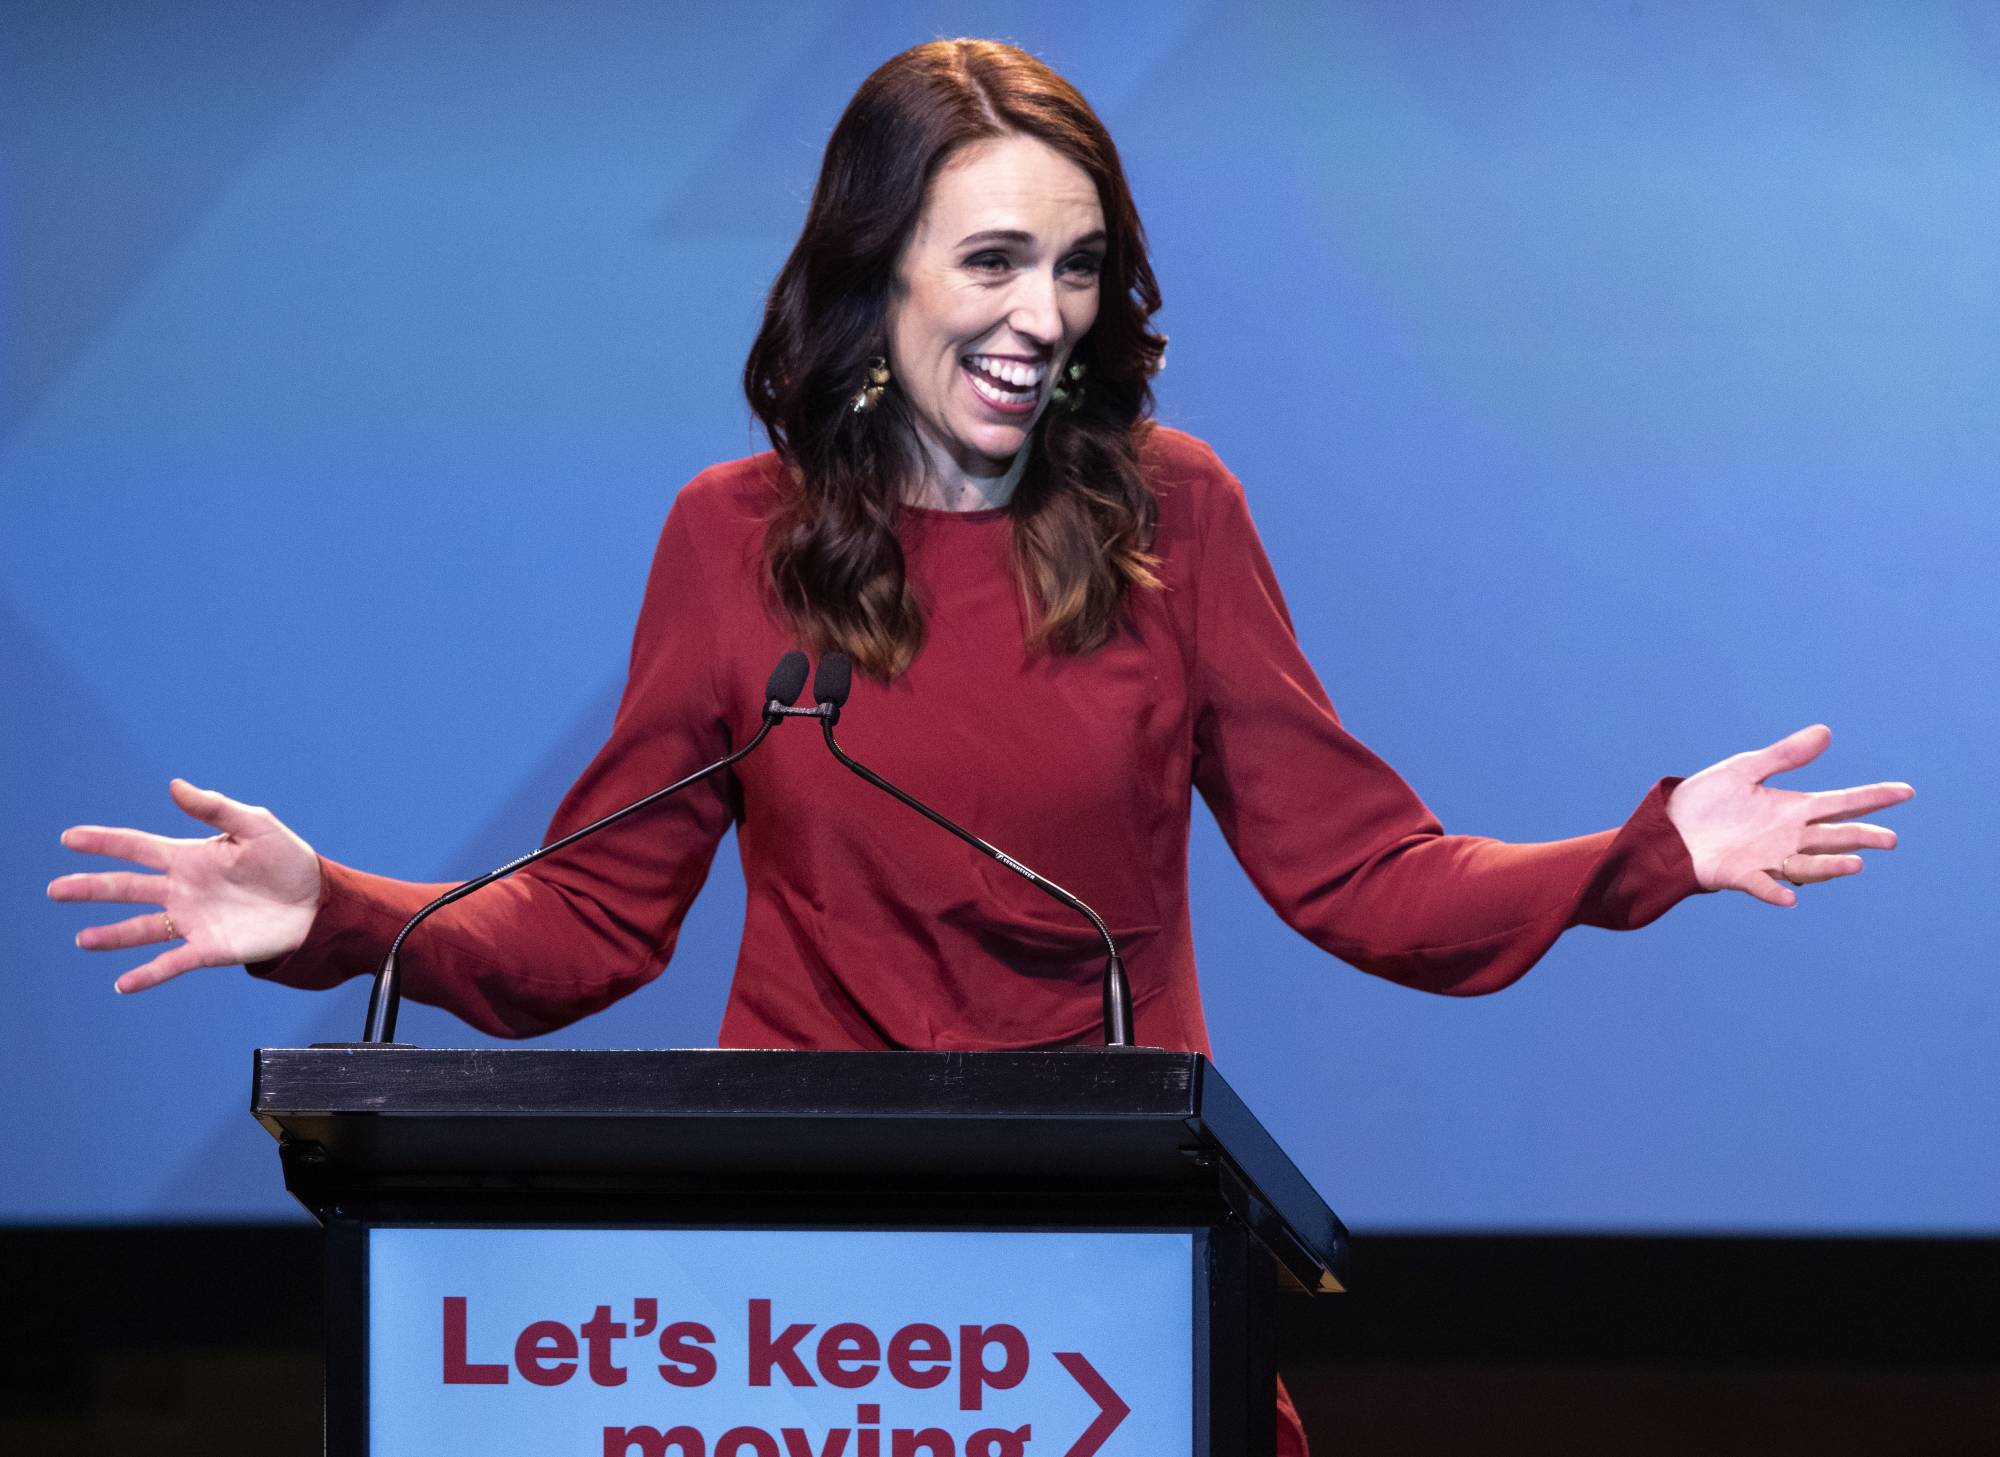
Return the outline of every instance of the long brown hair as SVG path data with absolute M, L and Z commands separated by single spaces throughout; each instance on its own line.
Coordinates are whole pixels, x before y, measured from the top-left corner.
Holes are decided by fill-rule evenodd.
M 1138 451 L 1152 412 L 1151 382 L 1167 342 L 1148 325 L 1161 303 L 1139 219 L 1112 139 L 1081 94 L 1046 65 L 1017 48 L 993 41 L 960 39 L 929 42 L 892 57 L 863 82 L 829 138 L 805 227 L 773 286 L 743 374 L 746 393 L 786 471 L 790 488 L 765 537 L 765 566 L 776 598 L 809 649 L 844 649 L 863 670 L 888 679 L 907 669 L 924 642 L 922 615 L 909 587 L 895 527 L 903 490 L 922 465 L 908 407 L 893 385 L 872 413 L 850 410 L 870 354 L 884 354 L 887 303 L 899 254 L 917 223 L 931 179 L 953 151 L 980 139 L 1016 134 L 1037 138 L 1080 166 L 1094 181 L 1107 225 L 1098 314 L 1071 357 L 1086 369 L 1080 409 L 1046 408 L 1037 423 L 1026 469 L 1009 504 L 1016 564 L 1037 621 L 1030 640 L 1070 653 L 1085 653 L 1107 640 L 1129 590 L 1157 586 L 1152 552 L 1157 506 L 1141 477 Z

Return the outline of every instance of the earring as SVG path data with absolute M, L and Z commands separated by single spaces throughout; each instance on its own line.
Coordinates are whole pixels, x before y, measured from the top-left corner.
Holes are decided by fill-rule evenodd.
M 871 354 L 866 361 L 866 383 L 851 399 L 850 408 L 852 413 L 867 413 L 873 411 L 879 404 L 891 377 L 885 357 Z
M 1080 408 L 1084 394 L 1083 381 L 1086 371 L 1082 362 L 1074 362 L 1069 365 L 1058 383 L 1051 391 L 1051 401 L 1073 412 Z

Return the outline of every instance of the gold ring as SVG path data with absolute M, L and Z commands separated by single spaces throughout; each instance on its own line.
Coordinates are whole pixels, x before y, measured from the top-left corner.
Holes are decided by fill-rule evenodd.
M 1787 883 L 1796 887 L 1802 885 L 1803 883 L 1793 879 L 1786 868 L 1792 855 L 1788 854 L 1781 861 L 1778 873 L 1780 878 Z
M 180 934 L 175 926 L 170 914 L 163 909 L 162 914 L 165 925 L 167 940 L 180 939 Z

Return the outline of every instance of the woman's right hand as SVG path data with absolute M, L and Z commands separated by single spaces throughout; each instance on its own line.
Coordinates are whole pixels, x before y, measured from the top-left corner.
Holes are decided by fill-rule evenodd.
M 247 805 L 175 778 L 169 790 L 178 808 L 218 831 L 205 839 L 178 839 L 127 828 L 75 826 L 62 833 L 61 844 L 75 851 L 118 858 L 160 873 L 144 874 L 121 870 L 62 875 L 48 885 L 53 900 L 153 904 L 163 909 L 112 923 L 88 927 L 76 936 L 78 946 L 97 952 L 181 941 L 116 979 L 115 990 L 124 993 L 142 990 L 199 967 L 244 964 L 283 957 L 303 944 L 315 916 L 321 887 L 318 859 L 311 847 L 266 809 Z

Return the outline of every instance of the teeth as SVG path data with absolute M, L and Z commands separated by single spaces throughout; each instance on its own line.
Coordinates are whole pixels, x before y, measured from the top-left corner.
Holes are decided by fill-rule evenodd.
M 1038 386 L 1046 375 L 1048 366 L 1044 363 L 1031 364 L 999 359 L 991 356 L 973 355 L 967 357 L 969 363 L 998 381 L 1004 382 L 1019 390 L 1032 390 Z
M 1033 396 L 1031 391 L 1004 390 L 975 370 L 968 373 L 972 386 L 982 397 L 996 404 L 1012 407 L 1020 405 Z

